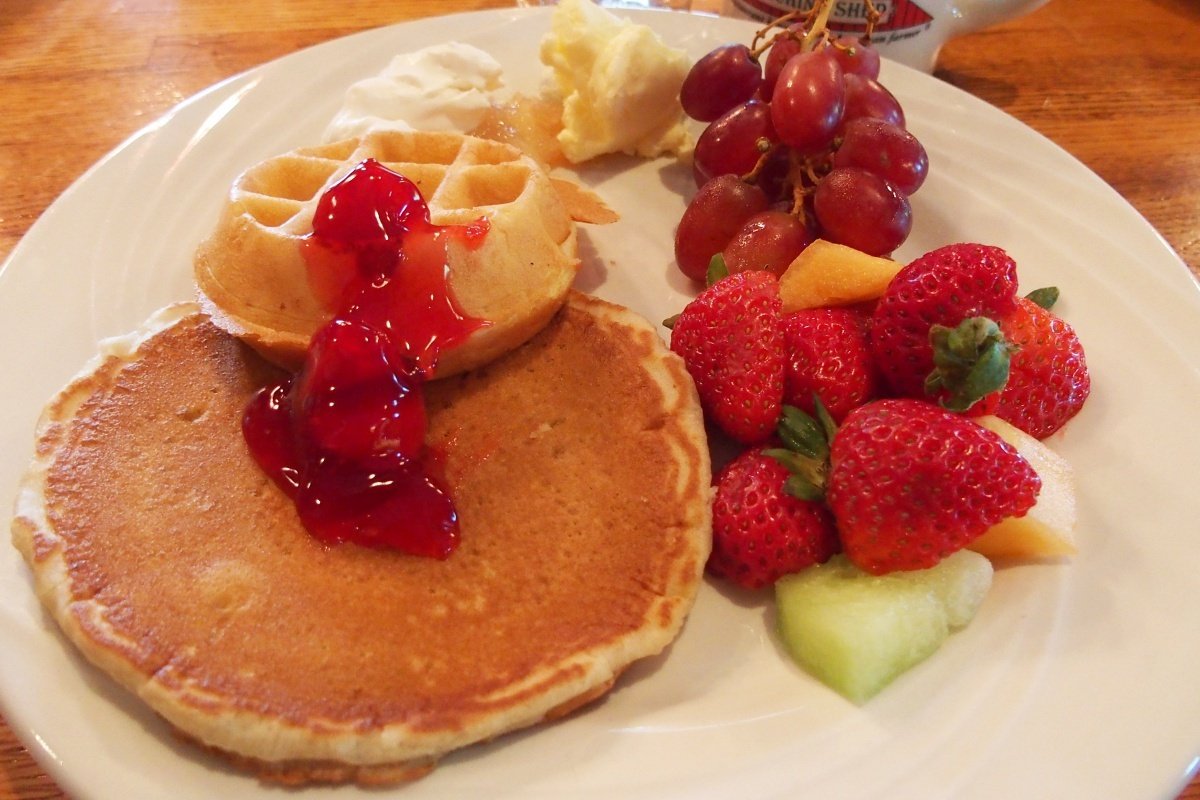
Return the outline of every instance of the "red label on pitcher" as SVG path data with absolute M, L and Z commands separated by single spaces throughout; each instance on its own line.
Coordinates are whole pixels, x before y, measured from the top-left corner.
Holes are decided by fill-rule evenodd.
M 913 0 L 875 0 L 873 5 L 881 15 L 874 28 L 873 38 L 882 41 L 892 37 L 886 35 L 902 31 L 915 33 L 925 28 L 934 18 Z M 762 22 L 768 22 L 784 14 L 796 11 L 808 12 L 812 10 L 816 0 L 732 0 L 733 5 L 746 16 Z M 866 0 L 837 0 L 833 5 L 828 23 L 829 27 L 840 32 L 861 33 L 865 31 L 868 6 Z

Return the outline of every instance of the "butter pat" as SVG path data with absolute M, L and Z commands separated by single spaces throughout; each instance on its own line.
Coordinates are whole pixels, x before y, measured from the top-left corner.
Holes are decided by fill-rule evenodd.
M 542 62 L 551 68 L 563 103 L 563 131 L 557 136 L 564 155 L 575 164 L 602 154 L 618 152 L 649 158 L 686 149 L 691 143 L 677 95 L 690 66 L 685 52 L 667 46 L 649 27 L 616 17 L 588 0 L 560 0 L 552 15 L 550 32 L 543 38 L 540 55 Z
M 395 56 L 382 73 L 351 85 L 345 95 L 343 105 L 325 131 L 324 141 L 328 142 L 360 136 L 372 130 L 412 130 L 467 133 L 479 125 L 491 107 L 493 94 L 502 87 L 502 67 L 491 55 L 473 46 L 458 42 L 450 42 Z

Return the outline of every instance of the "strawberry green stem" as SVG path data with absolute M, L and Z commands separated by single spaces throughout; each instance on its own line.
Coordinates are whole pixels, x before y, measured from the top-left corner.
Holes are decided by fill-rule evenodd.
M 763 454 L 773 458 L 785 467 L 790 474 L 783 488 L 789 494 L 799 499 L 812 502 L 823 501 L 829 466 L 829 447 L 837 428 L 818 397 L 814 394 L 817 417 L 812 417 L 800 409 L 789 405 L 784 406 L 776 431 L 784 447 L 765 449 Z
M 931 326 L 929 337 L 933 351 L 934 369 L 925 380 L 925 392 L 932 396 L 945 395 L 939 402 L 949 410 L 959 412 L 965 411 L 986 396 L 1003 388 L 1008 379 L 1011 353 L 1015 347 L 1005 339 L 998 325 L 991 319 L 984 317 L 974 317 L 963 320 L 955 329 L 940 325 Z

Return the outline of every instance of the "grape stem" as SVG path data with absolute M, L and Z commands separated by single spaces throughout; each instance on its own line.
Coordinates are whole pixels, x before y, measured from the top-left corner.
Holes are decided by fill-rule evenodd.
M 761 173 L 764 169 L 773 154 L 779 150 L 782 145 L 773 143 L 768 139 L 764 138 L 760 138 L 755 145 L 760 152 L 759 158 L 752 170 L 740 178 L 747 183 L 756 184 Z
M 802 42 L 802 50 L 807 51 L 814 50 L 826 31 L 829 17 L 833 7 L 833 0 L 818 0 L 818 4 L 814 8 L 816 16 Z
M 776 28 L 780 28 L 787 29 L 787 24 L 798 17 L 803 16 L 803 13 L 799 11 L 790 11 L 781 17 L 777 17 L 753 33 L 755 38 L 750 41 L 750 49 L 761 52 L 771 46 L 770 41 L 760 48 L 760 45 L 770 32 Z
M 866 21 L 864 34 L 862 39 L 868 43 L 872 37 L 875 26 L 882 17 L 882 12 L 879 11 L 872 0 L 866 0 L 867 6 Z
M 757 31 L 751 43 L 751 56 L 755 61 L 780 38 L 792 38 L 800 41 L 802 50 L 806 51 L 815 50 L 821 41 L 829 39 L 828 20 L 833 8 L 833 0 L 820 0 L 807 11 L 792 11 L 774 19 L 767 25 Z M 871 0 L 866 0 L 865 29 L 861 41 L 870 42 L 875 26 L 883 15 Z M 789 27 L 790 22 L 800 20 L 807 33 L 801 38 Z M 768 40 L 766 38 L 773 29 L 782 28 L 780 32 Z
M 823 42 L 833 40 L 827 24 L 834 5 L 834 0 L 817 0 L 808 11 L 795 10 L 776 18 L 766 26 L 757 31 L 751 43 L 751 57 L 756 60 L 780 39 L 785 37 L 800 41 L 801 51 L 815 51 Z M 789 166 L 786 180 L 791 184 L 792 200 L 791 213 L 802 218 L 807 216 L 806 200 L 814 191 L 821 178 L 820 172 L 829 170 L 828 158 L 820 161 L 810 158 L 800 159 L 789 149 Z M 755 183 L 771 158 L 781 146 L 762 139 L 756 144 L 761 154 L 754 168 L 741 178 L 748 183 Z M 882 15 L 872 0 L 866 0 L 865 30 L 860 42 L 869 43 L 875 26 Z M 800 21 L 805 33 L 802 37 L 790 26 L 794 21 Z M 772 37 L 770 33 L 775 29 L 782 29 Z
M 768 50 L 778 39 L 786 37 L 796 37 L 787 27 L 789 23 L 801 17 L 807 17 L 806 12 L 792 11 L 774 19 L 767 25 L 756 32 L 750 46 L 751 54 L 756 61 L 763 52 Z M 765 41 L 768 34 L 775 28 L 784 28 L 781 32 Z
M 790 162 L 788 173 L 788 179 L 792 188 L 792 204 L 791 213 L 795 215 L 802 215 L 804 211 L 806 198 L 813 193 L 821 178 L 819 171 L 822 165 L 809 158 L 800 159 L 794 152 L 789 152 Z M 825 172 L 829 168 L 825 164 Z

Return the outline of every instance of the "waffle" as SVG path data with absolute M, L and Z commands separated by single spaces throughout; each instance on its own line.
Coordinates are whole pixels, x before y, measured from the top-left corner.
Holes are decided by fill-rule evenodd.
M 490 322 L 458 345 L 443 351 L 435 374 L 440 377 L 470 369 L 520 345 L 540 329 L 560 306 L 578 270 L 576 221 L 609 222 L 616 216 L 591 192 L 548 175 L 535 161 L 507 144 L 458 134 L 390 131 L 371 133 L 362 138 L 295 150 L 255 165 L 235 180 L 213 233 L 198 247 L 193 266 L 202 304 L 217 325 L 248 343 L 269 361 L 293 370 L 300 366 L 310 337 L 337 309 L 327 308 L 311 289 L 300 243 L 311 233 L 314 210 L 322 193 L 363 160 L 372 158 L 416 183 L 429 206 L 434 225 L 460 225 L 486 218 L 491 226 L 480 247 L 472 248 L 452 236 L 448 244 L 449 286 L 465 314 Z
M 695 599 L 710 544 L 710 466 L 698 401 L 681 361 L 666 349 L 652 326 L 622 308 L 572 292 L 565 305 L 533 339 L 486 367 L 427 385 L 429 442 L 445 454 L 445 471 L 460 517 L 461 545 L 445 562 L 347 545 L 327 547 L 303 530 L 290 500 L 261 472 L 244 446 L 239 417 L 251 393 L 281 373 L 188 305 L 156 318 L 139 339 L 93 365 L 51 402 L 39 424 L 37 457 L 22 481 L 13 528 L 14 542 L 30 565 L 38 595 L 69 638 L 90 661 L 132 691 L 185 736 L 271 781 L 386 783 L 420 777 L 451 751 L 560 716 L 606 693 L 629 663 L 658 653 L 676 637 Z

